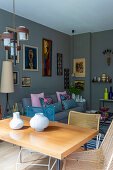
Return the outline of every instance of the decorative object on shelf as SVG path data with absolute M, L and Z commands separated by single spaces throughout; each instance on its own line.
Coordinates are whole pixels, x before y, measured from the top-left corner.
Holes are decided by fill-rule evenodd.
M 31 78 L 29 77 L 22 77 L 22 87 L 31 87 Z
M 13 77 L 14 85 L 18 85 L 19 83 L 19 72 L 17 71 L 13 71 Z
M 74 59 L 74 73 L 76 77 L 85 77 L 85 58 L 81 58 L 77 59 Z
M 13 73 L 12 62 L 10 61 L 3 61 L 2 67 L 1 82 L 1 90 L 0 92 L 2 93 L 6 93 L 7 100 L 6 103 L 5 111 L 3 115 L 3 118 L 7 117 L 8 113 L 12 111 L 11 110 L 9 102 L 8 95 L 9 93 L 13 93 L 14 91 L 13 75 Z
M 52 41 L 51 40 L 43 39 L 42 42 L 42 76 L 50 76 L 48 77 L 52 76 Z
M 111 57 L 113 54 L 113 52 L 109 49 L 107 49 L 103 51 L 103 53 L 107 59 L 107 61 L 108 67 L 110 65 L 111 61 Z
M 6 51 L 7 50 L 11 52 L 11 56 L 9 57 L 13 56 L 14 61 L 14 65 L 16 65 L 17 56 L 17 52 L 21 50 L 21 46 L 18 46 L 20 45 L 16 42 L 18 41 L 17 38 L 19 36 L 19 40 L 28 40 L 28 38 L 29 30 L 23 26 L 20 26 L 15 29 L 15 0 L 13 0 L 13 27 L 15 31 L 13 32 L 8 32 L 10 31 L 6 32 L 2 33 L 4 34 L 0 34 L 0 40 L 3 40 L 4 42 L 4 46 Z M 17 35 L 18 33 L 18 36 Z
M 38 47 L 31 46 L 27 45 L 23 45 L 23 70 L 32 71 L 38 71 Z
M 37 131 L 44 131 L 44 129 L 48 127 L 49 123 L 49 119 L 46 117 L 45 117 L 43 113 L 36 113 L 34 117 L 32 118 L 31 118 L 30 122 L 30 126 Z
M 16 40 L 15 38 L 15 42 L 19 48 L 19 35 L 16 31 L 16 30 L 12 28 L 6 27 L 6 32 L 15 34 Z M 12 47 L 11 49 L 7 50 L 6 51 L 6 60 L 8 60 L 14 62 L 14 51 Z M 15 57 L 16 59 L 16 63 L 19 63 L 19 50 L 17 50 L 16 53 Z M 13 46 L 13 42 L 11 45 Z
M 108 97 L 109 95 L 109 99 L 112 99 L 113 97 L 112 87 L 110 87 L 110 91 Z
M 17 129 L 21 129 L 22 128 L 24 124 L 22 119 L 20 117 L 20 113 L 18 112 L 14 112 L 13 114 L 13 118 L 10 122 L 10 124 L 9 124 L 11 128 L 17 130 Z
M 66 68 L 64 70 L 64 89 L 69 89 L 69 70 L 70 69 Z
M 63 75 L 63 59 L 62 54 L 58 53 L 57 54 L 57 75 Z
M 105 88 L 104 99 L 107 100 L 108 100 L 108 95 L 107 88 Z
M 106 83 L 104 82 L 111 83 L 112 83 L 112 79 L 109 77 L 111 76 L 109 76 L 104 73 L 103 73 L 101 77 L 100 76 L 98 77 L 95 76 L 92 81 L 93 82 L 101 82 Z
M 18 103 L 15 103 L 15 105 L 13 105 L 13 113 L 16 112 L 18 112 Z
M 85 80 L 75 80 L 74 83 L 74 87 L 79 89 L 84 90 L 85 88 Z

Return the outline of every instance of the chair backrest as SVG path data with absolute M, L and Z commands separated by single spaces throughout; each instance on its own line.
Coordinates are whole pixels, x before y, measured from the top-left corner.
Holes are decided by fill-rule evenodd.
M 90 114 L 73 111 L 71 111 L 69 112 L 68 123 L 70 125 L 74 125 L 82 127 L 90 128 L 92 129 L 99 130 L 99 126 L 100 116 L 99 114 Z
M 104 157 L 106 168 L 108 170 L 113 170 L 109 168 L 113 167 L 113 120 L 111 124 L 112 125 L 110 125 L 108 130 L 100 147 L 100 152 Z
M 50 121 L 55 121 L 55 108 L 53 107 L 36 107 L 28 106 L 27 109 L 27 117 L 32 117 L 37 113 L 43 113 L 45 117 L 46 116 L 49 120 Z

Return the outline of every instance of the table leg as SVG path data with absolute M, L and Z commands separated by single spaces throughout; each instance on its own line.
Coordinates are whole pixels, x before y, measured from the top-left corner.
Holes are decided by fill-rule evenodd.
M 57 159 L 57 170 L 60 170 L 60 161 L 61 160 Z
M 84 144 L 84 150 L 87 151 L 87 144 L 88 143 Z

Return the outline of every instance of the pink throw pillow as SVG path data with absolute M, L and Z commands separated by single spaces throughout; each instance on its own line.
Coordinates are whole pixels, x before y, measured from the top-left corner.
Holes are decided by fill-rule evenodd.
M 34 107 L 42 107 L 40 102 L 40 98 L 44 98 L 44 93 L 39 93 L 41 94 L 31 94 L 31 99 L 33 108 Z
M 66 91 L 62 92 L 56 92 L 57 97 L 58 101 L 62 102 L 61 101 L 60 95 L 62 95 L 66 94 Z

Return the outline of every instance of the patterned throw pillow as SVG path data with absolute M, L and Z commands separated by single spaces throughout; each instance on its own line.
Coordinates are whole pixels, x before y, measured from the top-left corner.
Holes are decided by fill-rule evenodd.
M 40 102 L 43 108 L 44 107 L 47 105 L 45 104 L 49 105 L 54 103 L 53 102 L 52 98 L 48 97 L 46 98 L 40 98 Z
M 46 107 L 55 107 L 55 113 L 61 112 L 62 110 L 62 106 L 61 102 L 58 102 L 53 104 L 47 105 L 46 103 Z
M 78 106 L 77 105 L 74 99 L 69 99 L 71 100 L 66 100 L 62 101 L 62 103 L 64 107 L 65 111 L 66 110 L 73 108 Z
M 61 101 L 66 100 L 70 100 L 71 98 L 71 96 L 66 94 L 62 95 L 63 94 L 60 95 Z

